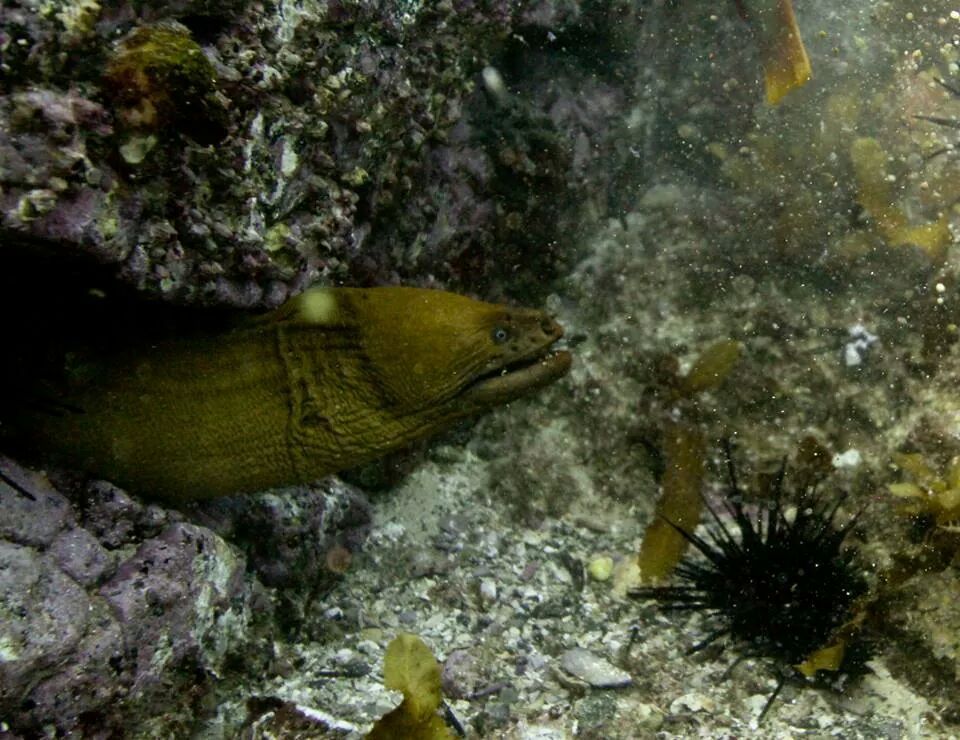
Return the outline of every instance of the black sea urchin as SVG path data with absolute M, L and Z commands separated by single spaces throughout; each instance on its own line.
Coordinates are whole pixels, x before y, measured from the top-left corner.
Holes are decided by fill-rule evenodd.
M 829 504 L 821 494 L 809 493 L 800 501 L 795 516 L 789 517 L 782 498 L 784 473 L 783 466 L 773 481 L 771 498 L 752 516 L 745 510 L 730 450 L 726 449 L 729 487 L 725 501 L 726 518 L 707 505 L 710 518 L 704 537 L 678 529 L 696 549 L 675 570 L 681 585 L 635 589 L 631 596 L 657 600 L 666 610 L 702 610 L 712 615 L 715 625 L 708 637 L 690 649 L 694 653 L 726 635 L 739 645 L 742 657 L 767 657 L 780 667 L 778 684 L 760 715 L 761 720 L 788 677 L 817 651 L 830 646 L 842 627 L 856 617 L 857 601 L 867 593 L 867 585 L 850 552 L 842 550 L 842 543 L 853 522 L 837 527 L 835 518 L 843 497 Z M 844 638 L 841 648 L 847 657 L 840 663 L 845 670 L 861 668 L 865 657 L 861 645 L 847 645 Z

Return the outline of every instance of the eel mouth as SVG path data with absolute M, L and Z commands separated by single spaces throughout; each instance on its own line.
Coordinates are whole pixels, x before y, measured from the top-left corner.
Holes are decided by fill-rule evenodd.
M 481 376 L 465 388 L 459 396 L 459 401 L 475 407 L 488 407 L 506 403 L 554 382 L 569 371 L 572 360 L 572 354 L 565 349 L 546 349 L 540 354 L 519 360 L 492 372 Z

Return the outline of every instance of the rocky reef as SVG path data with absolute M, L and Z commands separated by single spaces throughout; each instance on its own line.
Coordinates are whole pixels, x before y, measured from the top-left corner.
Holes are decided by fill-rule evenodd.
M 957 159 L 955 122 L 960 17 L 948 3 L 843 2 L 796 8 L 815 76 L 774 108 L 765 106 L 755 44 L 733 7 L 651 0 L 410 1 L 312 0 L 301 3 L 86 0 L 11 1 L 0 7 L 0 265 L 9 266 L 0 296 L 15 371 L 46 289 L 98 298 L 107 279 L 124 297 L 90 315 L 58 301 L 52 326 L 70 337 L 111 330 L 111 343 L 146 330 L 143 305 L 189 304 L 181 327 L 220 316 L 212 307 L 273 307 L 311 283 L 419 284 L 543 305 L 562 322 L 576 362 L 565 381 L 410 454 L 312 486 L 173 511 L 114 488 L 0 457 L 0 586 L 0 734 L 100 733 L 232 737 L 359 736 L 400 702 L 376 673 L 397 632 L 416 632 L 438 658 L 450 720 L 472 737 L 561 738 L 575 731 L 612 738 L 667 734 L 907 736 L 955 734 L 958 720 L 957 575 L 953 514 L 958 428 Z M 738 668 L 720 646 L 686 656 L 710 631 L 701 614 L 665 615 L 625 598 L 664 477 L 663 429 L 680 416 L 703 440 L 704 496 L 717 501 L 718 439 L 733 440 L 751 505 L 783 458 L 792 464 L 804 439 L 822 448 L 825 495 L 844 497 L 837 519 L 859 517 L 849 536 L 872 590 L 908 564 L 914 570 L 883 597 L 868 675 L 819 692 L 789 681 L 758 731 L 756 718 L 777 682 L 767 663 L 749 659 Z M 675 384 L 718 341 L 739 347 L 728 378 L 680 398 Z M 930 493 L 953 492 L 941 521 L 915 516 Z
M 624 5 L 453 3 L 311 2 L 296 8 L 240 2 L 139 3 L 54 0 L 44 3 L 12 2 L 0 8 L 0 258 L 5 266 L 4 311 L 11 316 L 44 288 L 64 299 L 34 328 L 14 322 L 3 382 L 12 385 L 29 358 L 50 351 L 35 336 L 101 341 L 105 328 L 118 343 L 151 327 L 137 300 L 247 308 L 273 306 L 315 282 L 447 284 L 496 297 L 541 293 L 577 249 L 574 235 L 588 177 L 604 171 L 613 147 L 608 125 L 626 100 L 611 76 L 593 83 L 575 56 L 599 43 L 624 11 Z M 154 714 L 168 716 L 169 729 L 210 700 L 211 679 L 243 664 L 249 645 L 276 628 L 297 630 L 307 604 L 339 578 L 361 545 L 370 514 L 365 495 L 334 480 L 322 488 L 215 504 L 183 514 L 140 503 L 110 485 L 58 480 L 58 486 L 8 460 L 4 469 L 29 495 L 3 487 L 6 605 L 3 615 L 4 675 L 0 724 L 23 731 L 152 725 Z M 117 289 L 130 299 L 90 315 L 79 303 Z M 549 89 L 531 81 L 517 51 L 529 46 L 540 78 L 551 74 Z M 574 60 L 559 77 L 549 67 L 557 52 Z M 553 32 L 566 33 L 562 53 Z
M 295 615 L 276 612 L 296 608 L 289 600 L 275 610 L 276 595 L 262 584 L 305 595 L 327 588 L 343 573 L 329 557 L 330 551 L 358 549 L 369 515 L 363 498 L 340 483 L 275 498 L 224 500 L 188 515 L 139 502 L 107 483 L 94 482 L 79 491 L 64 481 L 59 485 L 75 494 L 71 502 L 49 480 L 4 458 L 0 462 L 5 477 L 16 487 L 0 482 L 0 592 L 3 598 L 0 613 L 0 717 L 21 732 L 79 731 L 120 732 L 132 725 L 165 733 L 177 730 L 183 720 L 168 717 L 208 711 L 219 676 L 262 661 L 249 651 L 269 634 L 273 618 L 282 616 L 284 623 L 296 622 Z
M 167 300 L 249 306 L 276 305 L 315 281 L 348 281 L 353 284 L 437 280 L 500 293 L 536 285 L 560 266 L 572 246 L 568 230 L 579 218 L 573 205 L 584 198 L 584 173 L 603 159 L 611 145 L 605 129 L 617 106 L 615 87 L 593 84 L 581 99 L 576 88 L 587 84 L 582 71 L 554 81 L 557 88 L 531 99 L 514 93 L 512 80 L 483 83 L 480 71 L 519 45 L 546 46 L 548 29 L 613 23 L 618 8 L 602 6 L 592 17 L 575 2 L 561 12 L 545 2 L 522 8 L 511 2 L 449 3 L 309 2 L 295 9 L 244 3 L 125 4 L 53 0 L 43 4 L 8 2 L 0 12 L 4 75 L 0 87 L 0 234 L 5 242 L 82 254 L 111 265 L 121 280 Z M 532 262 L 510 260 L 517 248 L 539 254 Z

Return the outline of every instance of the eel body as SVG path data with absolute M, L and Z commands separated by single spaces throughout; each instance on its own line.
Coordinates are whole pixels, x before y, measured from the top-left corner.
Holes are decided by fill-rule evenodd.
M 36 413 L 21 421 L 21 434 L 52 462 L 112 481 L 139 494 L 181 502 L 308 482 L 370 460 L 437 431 L 456 420 L 510 401 L 560 378 L 570 366 L 570 354 L 549 351 L 563 329 L 541 311 L 485 303 L 442 291 L 398 287 L 363 289 L 311 289 L 272 312 L 220 335 L 160 344 L 148 350 L 99 361 L 74 377 L 60 402 L 60 413 Z

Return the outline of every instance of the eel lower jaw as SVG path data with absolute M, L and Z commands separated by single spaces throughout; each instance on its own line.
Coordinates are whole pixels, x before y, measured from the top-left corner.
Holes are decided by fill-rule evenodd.
M 513 364 L 490 375 L 482 377 L 470 384 L 458 396 L 458 403 L 467 405 L 474 411 L 506 403 L 547 385 L 555 381 L 567 373 L 570 368 L 572 359 L 571 353 L 565 350 L 557 350 L 520 363 Z

